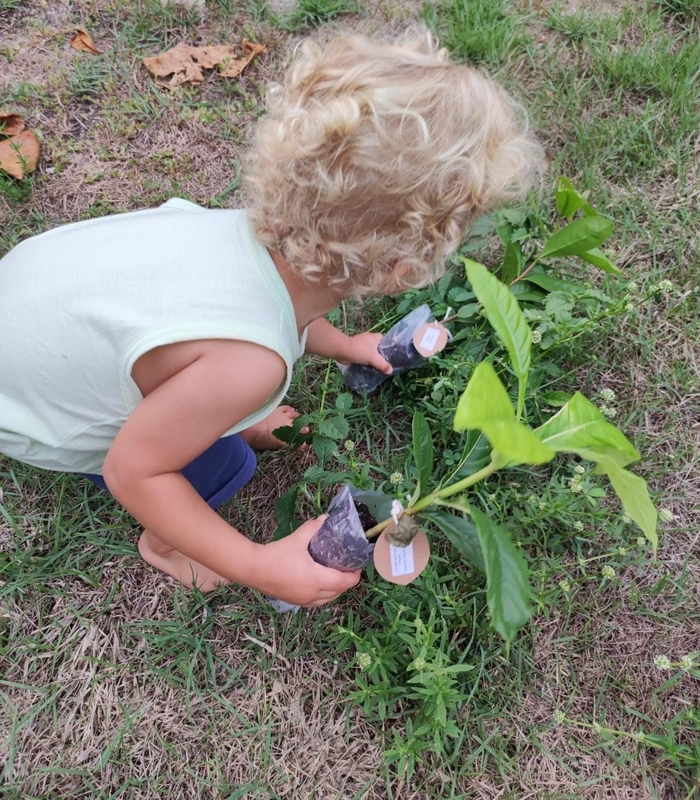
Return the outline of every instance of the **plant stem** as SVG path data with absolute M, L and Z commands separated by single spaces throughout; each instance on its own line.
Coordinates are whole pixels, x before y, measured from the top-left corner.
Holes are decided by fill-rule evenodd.
M 537 263 L 539 263 L 539 259 L 536 258 L 535 260 L 509 284 L 508 283 L 509 288 L 510 288 L 522 280 L 533 270 Z
M 489 476 L 504 465 L 497 460 L 492 460 L 487 466 L 467 477 L 453 484 L 435 491 L 421 499 L 413 506 L 404 510 L 403 514 L 413 515 L 432 504 L 438 500 L 452 496 L 461 492 Z M 365 533 L 368 539 L 378 536 L 392 521 L 391 517 L 379 523 Z

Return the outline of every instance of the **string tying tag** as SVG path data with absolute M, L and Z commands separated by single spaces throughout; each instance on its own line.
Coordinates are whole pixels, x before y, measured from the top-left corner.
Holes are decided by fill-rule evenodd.
M 394 500 L 392 503 L 391 512 L 391 516 L 395 525 L 398 525 L 398 520 L 401 515 L 404 511 L 404 507 L 400 501 Z

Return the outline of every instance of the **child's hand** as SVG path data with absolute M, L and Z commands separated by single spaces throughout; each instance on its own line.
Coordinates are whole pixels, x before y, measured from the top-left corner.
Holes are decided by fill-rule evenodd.
M 255 584 L 256 589 L 278 599 L 294 604 L 310 607 L 323 605 L 333 600 L 348 589 L 356 585 L 360 579 L 361 571 L 343 572 L 322 566 L 313 560 L 308 551 L 308 544 L 328 515 L 307 521 L 291 534 L 283 539 L 265 545 L 262 552 L 264 561 Z
M 391 374 L 393 370 L 392 366 L 384 357 L 380 355 L 377 348 L 382 339 L 382 334 L 376 333 L 365 332 L 350 337 L 351 355 L 351 363 L 361 364 L 370 366 L 385 374 Z

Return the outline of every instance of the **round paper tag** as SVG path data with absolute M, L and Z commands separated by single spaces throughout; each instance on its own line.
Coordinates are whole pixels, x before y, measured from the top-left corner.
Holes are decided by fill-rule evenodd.
M 428 358 L 444 349 L 448 339 L 448 333 L 445 327 L 440 323 L 434 322 L 421 325 L 415 332 L 413 336 L 413 342 L 414 346 L 419 353 L 426 358 Z
M 427 535 L 420 529 L 410 544 L 405 547 L 398 547 L 389 543 L 386 537 L 388 528 L 380 534 L 377 540 L 374 551 L 374 564 L 380 575 L 388 581 L 397 584 L 407 584 L 414 580 L 424 569 L 429 559 L 430 551 Z

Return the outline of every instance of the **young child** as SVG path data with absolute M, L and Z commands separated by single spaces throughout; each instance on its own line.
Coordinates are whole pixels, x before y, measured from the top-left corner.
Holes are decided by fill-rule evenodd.
M 207 210 L 183 200 L 171 200 L 158 208 L 67 225 L 23 241 L 0 262 L 0 453 L 49 470 L 83 473 L 107 490 L 145 527 L 138 546 L 145 561 L 183 582 L 208 591 L 222 582 L 235 582 L 298 605 L 317 606 L 330 601 L 359 581 L 359 572 L 343 573 L 315 564 L 306 548 L 322 520 L 309 520 L 288 538 L 263 545 L 253 543 L 214 512 L 252 476 L 256 462 L 250 448 L 277 446 L 271 430 L 292 421 L 298 412 L 280 403 L 288 388 L 294 363 L 304 352 L 392 371 L 377 351 L 380 334 L 344 335 L 323 318 L 345 298 L 393 294 L 433 282 L 477 215 L 526 191 L 541 158 L 521 110 L 502 89 L 478 71 L 452 63 L 429 35 L 418 41 L 383 44 L 348 35 L 321 47 L 309 41 L 301 46 L 282 84 L 269 90 L 269 112 L 262 120 L 246 164 L 248 210 Z

